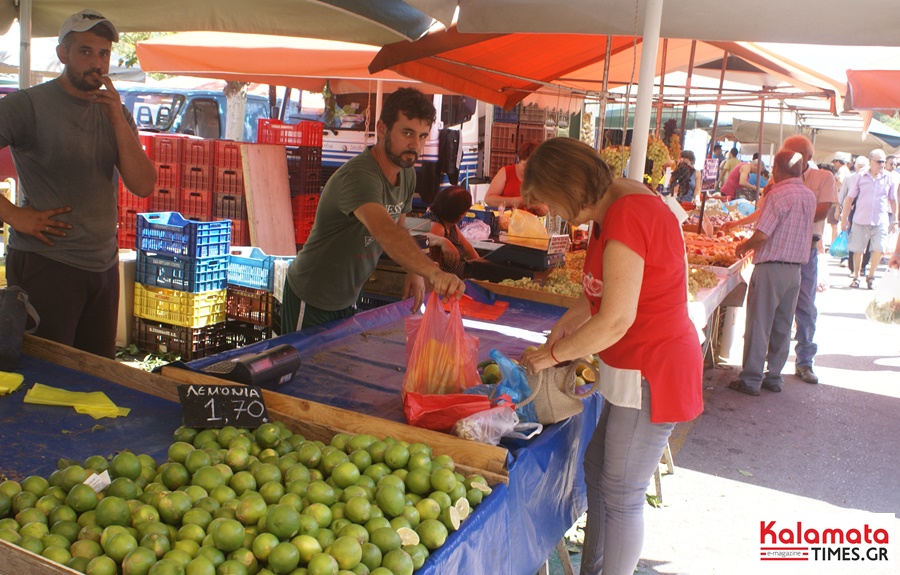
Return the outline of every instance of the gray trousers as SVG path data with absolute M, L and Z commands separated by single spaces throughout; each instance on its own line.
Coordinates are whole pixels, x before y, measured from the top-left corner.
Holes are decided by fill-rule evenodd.
M 648 382 L 642 380 L 642 406 L 640 410 L 604 403 L 599 422 L 585 452 L 584 467 L 588 508 L 580 575 L 631 575 L 637 565 L 642 548 L 644 531 L 643 514 L 646 503 L 646 493 L 674 425 L 670 423 L 654 424 L 650 422 L 650 392 Z
M 744 339 L 743 366 L 740 377 L 746 386 L 758 390 L 764 382 L 780 386 L 783 382 L 781 373 L 789 354 L 792 322 L 800 288 L 800 265 L 770 262 L 758 265 L 754 268 L 748 290 Z

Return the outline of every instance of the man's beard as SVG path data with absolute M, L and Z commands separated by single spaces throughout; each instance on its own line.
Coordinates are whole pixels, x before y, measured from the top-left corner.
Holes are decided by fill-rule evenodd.
M 89 92 L 100 88 L 102 84 L 94 74 L 99 75 L 103 73 L 98 69 L 94 69 L 80 75 L 66 67 L 66 72 L 67 78 L 74 87 L 84 92 Z
M 388 157 L 396 166 L 403 168 L 409 168 L 413 167 L 418 159 L 418 153 L 414 151 L 408 150 L 400 154 L 393 154 L 390 135 L 386 133 L 385 138 L 385 150 Z M 411 160 L 404 156 L 404 154 L 412 154 L 413 158 Z

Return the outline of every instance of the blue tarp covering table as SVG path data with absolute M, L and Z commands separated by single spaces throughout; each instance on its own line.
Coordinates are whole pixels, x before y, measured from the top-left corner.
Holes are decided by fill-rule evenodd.
M 509 486 L 498 485 L 489 497 L 417 574 L 528 575 L 535 573 L 562 536 L 586 508 L 582 464 L 584 451 L 598 420 L 602 401 L 597 394 L 586 400 L 584 413 L 548 428 L 533 441 L 508 443 Z M 272 346 L 287 343 L 301 351 L 302 365 L 295 379 L 277 388 L 277 392 L 394 421 L 403 421 L 400 393 L 406 363 L 404 318 L 409 315 L 409 302 L 397 302 L 330 325 L 291 334 L 188 364 L 194 370 L 239 354 L 262 351 Z M 499 298 L 509 302 L 509 307 L 498 320 L 491 322 L 465 320 L 467 332 L 480 337 L 479 359 L 487 359 L 489 351 L 495 347 L 510 357 L 518 357 L 526 347 L 544 340 L 544 334 L 565 310 L 558 307 L 512 298 Z M 466 291 L 479 299 L 495 297 L 478 286 L 470 285 Z

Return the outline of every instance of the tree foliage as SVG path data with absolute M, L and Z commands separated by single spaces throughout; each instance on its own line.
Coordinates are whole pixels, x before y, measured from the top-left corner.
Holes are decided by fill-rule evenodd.
M 118 65 L 126 67 L 134 67 L 138 65 L 138 60 L 136 52 L 136 43 L 152 39 L 167 36 L 171 34 L 170 32 L 131 32 L 120 34 L 120 40 L 113 46 L 113 51 L 121 57 Z M 156 79 L 162 79 L 169 75 L 153 73 L 148 75 Z
M 874 114 L 875 118 L 889 127 L 895 130 L 900 131 L 900 116 L 897 115 L 899 114 L 889 115 L 876 112 Z

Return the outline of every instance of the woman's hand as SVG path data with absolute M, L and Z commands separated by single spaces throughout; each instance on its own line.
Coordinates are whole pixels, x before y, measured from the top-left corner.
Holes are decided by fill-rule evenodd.
M 442 240 L 440 247 L 444 262 L 450 265 L 454 265 L 458 263 L 460 259 L 460 255 L 458 250 L 452 243 L 451 241 L 445 238 L 441 238 Z
M 535 374 L 558 363 L 552 357 L 551 353 L 552 345 L 548 343 L 536 349 L 526 351 L 523 355 L 520 363 L 525 368 L 526 374 Z

